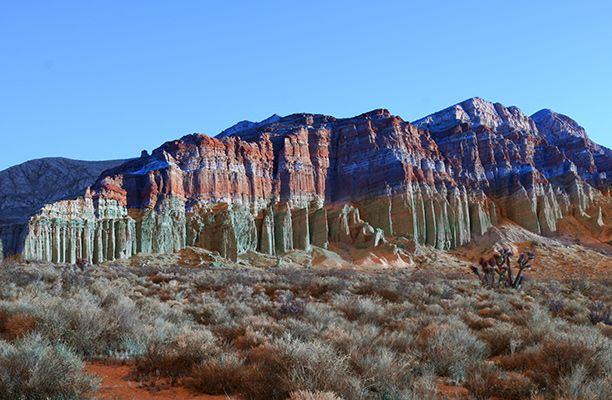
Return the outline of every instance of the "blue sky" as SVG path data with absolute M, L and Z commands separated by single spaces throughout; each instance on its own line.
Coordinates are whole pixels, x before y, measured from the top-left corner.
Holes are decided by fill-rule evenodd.
M 517 106 L 529 114 L 548 107 L 577 119 L 597 142 L 612 148 L 612 2 L 606 1 L 356 1 L 118 1 L 25 1 L 0 1 L 0 169 L 37 157 L 60 156 L 81 159 L 127 158 L 190 132 L 214 134 L 242 119 L 260 120 L 274 113 L 315 112 L 344 117 L 383 107 L 410 121 L 473 96 Z

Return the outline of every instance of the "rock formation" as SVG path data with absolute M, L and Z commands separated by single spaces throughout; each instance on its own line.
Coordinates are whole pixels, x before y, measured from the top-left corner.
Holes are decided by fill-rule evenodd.
M 538 234 L 551 235 L 556 231 L 556 221 L 564 216 L 558 198 L 569 198 L 565 212 L 586 218 L 596 195 L 593 191 L 592 184 L 607 194 L 610 183 L 607 179 L 611 166 L 611 151 L 590 141 L 581 127 L 566 117 L 544 109 L 528 118 L 517 107 L 505 107 L 498 103 L 494 104 L 478 98 L 473 98 L 414 122 L 416 126 L 430 131 L 439 148 L 450 164 L 457 182 L 469 188 L 480 188 L 496 205 L 503 216 Z
M 576 172 L 586 181 L 595 187 L 605 189 L 609 187 L 612 179 L 608 172 L 612 170 L 612 151 L 595 143 L 589 139 L 585 130 L 577 122 L 566 116 L 544 108 L 531 116 L 535 123 L 540 133 L 550 145 L 557 147 L 559 152 L 572 162 L 576 168 Z
M 0 171 L 0 245 L 8 255 L 22 251 L 28 220 L 31 216 L 40 211 L 43 206 L 65 199 L 73 199 L 84 194 L 86 188 L 94 183 L 103 171 L 118 166 L 126 160 L 98 161 L 83 161 L 60 158 L 44 158 L 26 162 Z
M 313 246 L 325 248 L 331 243 L 358 248 L 372 248 L 388 242 L 391 237 L 403 237 L 415 244 L 447 249 L 463 245 L 506 218 L 538 234 L 555 235 L 558 219 L 574 215 L 595 231 L 608 223 L 610 151 L 593 143 L 576 126 L 557 123 L 556 114 L 539 112 L 531 119 L 515 107 L 506 107 L 474 98 L 409 124 L 383 108 L 351 118 L 340 119 L 324 115 L 296 114 L 285 117 L 274 116 L 259 123 L 241 122 L 214 138 L 196 133 L 164 144 L 157 149 L 105 171 L 81 198 L 51 203 L 30 219 L 23 238 L 25 258 L 71 263 L 81 258 L 94 262 L 130 257 L 134 253 L 170 253 L 188 246 L 203 247 L 233 259 L 243 252 L 254 251 L 279 256 L 293 249 L 309 250 Z M 579 137 L 574 145 L 568 146 L 562 135 Z M 578 148 L 582 145 L 592 157 L 584 157 Z

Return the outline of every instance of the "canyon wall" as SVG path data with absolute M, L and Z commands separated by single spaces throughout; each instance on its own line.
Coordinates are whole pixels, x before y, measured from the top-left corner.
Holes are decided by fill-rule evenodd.
M 257 251 L 272 255 L 281 255 L 293 249 L 309 250 L 312 245 L 327 247 L 330 242 L 361 248 L 375 247 L 386 241 L 385 237 L 400 236 L 441 249 L 448 249 L 468 243 L 473 236 L 482 234 L 495 223 L 497 217 L 494 203 L 487 201 L 485 197 L 468 197 L 465 190 L 456 189 L 448 193 L 441 193 L 424 184 L 408 187 L 404 193 L 359 203 L 327 205 L 323 207 L 290 207 L 288 203 L 276 203 L 254 213 L 249 206 L 222 202 L 203 203 L 187 208 L 183 199 L 176 197 L 169 197 L 157 202 L 154 208 L 140 210 L 127 208 L 116 200 L 96 199 L 89 197 L 59 202 L 46 206 L 29 221 L 23 254 L 26 259 L 62 263 L 76 263 L 78 259 L 93 263 L 126 258 L 138 253 L 171 253 L 190 245 L 216 251 L 231 260 L 248 251 Z
M 562 129 L 541 115 L 533 120 L 516 108 L 489 103 L 481 99 L 471 99 L 410 124 L 382 109 L 344 120 L 322 115 L 302 114 L 271 118 L 261 123 L 242 122 L 214 138 L 196 133 L 167 143 L 152 152 L 105 171 L 80 198 L 51 203 L 31 217 L 22 236 L 25 259 L 72 263 L 80 259 L 95 263 L 143 253 L 169 253 L 187 246 L 201 246 L 233 259 L 250 250 L 278 256 L 293 249 L 309 250 L 313 246 L 327 247 L 331 243 L 362 248 L 375 247 L 398 236 L 443 250 L 464 245 L 496 224 L 509 220 L 541 235 L 555 235 L 559 219 L 574 216 L 596 233 L 609 226 L 609 153 L 582 138 L 585 151 L 594 153 L 589 160 L 574 148 L 567 148 L 554 140 Z

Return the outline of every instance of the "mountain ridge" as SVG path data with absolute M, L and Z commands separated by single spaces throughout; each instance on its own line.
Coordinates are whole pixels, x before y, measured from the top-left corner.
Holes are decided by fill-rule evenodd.
M 279 255 L 293 248 L 307 249 L 312 245 L 325 246 L 330 242 L 373 248 L 399 236 L 444 250 L 461 246 L 506 218 L 540 235 L 555 235 L 558 221 L 571 214 L 590 228 L 594 235 L 608 241 L 610 151 L 596 144 L 578 129 L 571 146 L 549 140 L 563 133 L 549 120 L 554 114 L 543 111 L 535 120 L 516 108 L 473 97 L 410 123 L 382 108 L 345 119 L 321 114 L 297 113 L 282 117 L 275 114 L 262 122 L 240 122 L 215 137 L 199 134 L 186 135 L 103 172 L 80 198 L 49 203 L 29 220 L 27 233 L 15 250 L 29 258 L 68 263 L 82 257 L 94 262 L 126 257 L 141 252 L 173 252 L 192 245 L 215 250 L 228 257 L 250 250 Z M 562 119 L 568 127 L 580 126 L 575 121 Z

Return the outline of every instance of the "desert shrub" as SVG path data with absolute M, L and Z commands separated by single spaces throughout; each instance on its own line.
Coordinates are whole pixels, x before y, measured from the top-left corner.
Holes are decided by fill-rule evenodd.
M 91 293 L 83 289 L 67 298 L 61 297 L 46 298 L 38 303 L 39 321 L 37 328 L 39 332 L 53 341 L 61 341 L 70 347 L 86 357 L 106 356 L 124 352 L 130 353 L 131 348 L 124 346 L 140 336 L 144 329 L 140 322 L 139 313 L 133 301 L 124 296 L 118 295 L 109 296 L 101 301 Z
M 83 289 L 73 297 L 65 298 L 58 297 L 42 298 L 38 304 L 40 315 L 39 331 L 46 337 L 54 341 L 63 342 L 79 353 L 86 356 L 92 356 L 104 353 L 104 345 L 98 340 L 106 327 L 103 315 L 97 300 L 90 293 Z
M 386 332 L 376 343 L 380 345 L 387 346 L 395 352 L 400 353 L 412 354 L 410 350 L 415 339 L 415 331 L 417 327 L 409 322 L 404 322 L 401 327 L 399 325 L 397 330 Z
M 246 318 L 242 322 L 243 324 L 249 327 L 254 331 L 260 336 L 271 340 L 273 338 L 282 336 L 285 331 L 283 326 L 280 321 L 271 316 L 264 314 L 256 315 Z
M 605 377 L 599 377 L 594 379 L 590 377 L 587 369 L 582 365 L 576 365 L 572 370 L 570 374 L 561 379 L 559 386 L 555 390 L 555 395 L 561 399 L 577 399 L 600 400 L 606 400 L 612 398 L 612 382 L 609 376 Z
M 598 324 L 596 327 L 602 334 L 603 335 L 609 339 L 612 339 L 612 325 Z
M 499 364 L 506 369 L 522 370 L 535 384 L 551 393 L 564 382 L 568 382 L 569 377 L 579 368 L 584 370 L 589 380 L 596 380 L 608 377 L 612 374 L 612 346 L 610 340 L 602 336 L 595 331 L 583 329 L 582 330 L 574 329 L 571 333 L 565 332 L 551 334 L 538 345 L 528 348 L 522 352 L 508 356 L 504 356 L 499 359 Z
M 414 359 L 395 352 L 383 346 L 376 345 L 365 351 L 360 350 L 351 354 L 351 365 L 358 375 L 361 381 L 367 382 L 368 390 L 378 394 L 382 398 L 395 398 L 400 390 L 410 390 L 414 379 L 413 369 L 414 367 Z
M 0 300 L 13 300 L 17 297 L 19 289 L 17 285 L 13 282 L 3 282 L 3 283 L 0 287 Z
M 97 381 L 83 372 L 83 364 L 77 355 L 61 344 L 53 344 L 37 334 L 31 334 L 11 344 L 0 340 L 0 399 L 26 399 L 30 400 L 47 399 L 81 399 L 96 388 Z
M 464 382 L 474 397 L 528 398 L 533 387 L 550 398 L 609 399 L 610 395 L 609 327 L 595 303 L 609 304 L 611 290 L 601 283 L 576 283 L 580 291 L 565 283 L 532 281 L 524 286 L 525 293 L 506 288 L 488 289 L 474 279 L 428 271 L 414 272 L 387 270 L 382 273 L 285 267 L 272 269 L 232 268 L 185 269 L 168 266 L 144 266 L 140 268 L 110 265 L 100 268 L 60 268 L 32 264 L 1 269 L 0 334 L 16 343 L 37 332 L 51 343 L 63 343 L 85 357 L 135 358 L 139 379 L 169 377 L 170 383 L 183 384 L 203 393 L 237 395 L 246 400 L 336 396 L 348 400 L 412 400 L 437 398 L 438 375 L 450 378 L 451 382 Z M 495 354 L 502 370 L 489 365 L 485 358 Z M 589 313 L 597 320 L 596 326 L 590 326 Z
M 240 391 L 243 383 L 243 374 L 244 360 L 234 353 L 228 352 L 223 352 L 217 357 L 209 359 L 194 367 L 185 383 L 189 387 L 200 392 L 213 395 L 233 394 Z
M 471 312 L 467 312 L 463 317 L 463 320 L 466 325 L 473 330 L 479 331 L 493 326 L 498 322 L 494 319 L 490 318 L 483 318 Z
M 16 302 L 0 301 L 0 339 L 11 341 L 24 336 L 35 329 L 38 323 L 38 318 L 36 317 L 34 308 L 21 302 Z
M 522 344 L 522 333 L 517 327 L 509 323 L 503 322 L 497 322 L 496 324 L 489 328 L 483 330 L 479 332 L 478 336 L 486 342 L 489 348 L 491 356 L 495 356 L 503 354 L 508 354 L 519 349 Z
M 392 303 L 397 303 L 404 300 L 407 287 L 406 282 L 399 282 L 390 276 L 376 276 L 374 277 L 368 277 L 368 279 L 362 279 L 359 283 L 355 285 L 352 291 L 353 295 L 368 297 L 377 297 Z
M 411 392 L 404 398 L 412 400 L 438 400 L 439 398 L 437 385 L 436 380 L 436 375 L 431 371 L 425 370 L 423 374 L 415 378 L 412 383 L 411 388 Z
M 347 398 L 357 398 L 356 393 L 359 389 L 358 384 L 352 377 L 347 358 L 337 352 L 329 345 L 317 340 L 305 342 L 286 336 L 275 341 L 274 344 L 282 356 L 289 360 L 287 372 L 283 379 L 291 388 L 291 391 L 298 390 L 317 390 L 333 392 Z
M 589 321 L 589 310 L 585 306 L 584 302 L 569 298 L 565 300 L 563 308 L 557 313 L 552 315 L 563 318 L 575 324 L 587 324 Z
M 294 318 L 285 318 L 281 323 L 287 333 L 288 333 L 293 337 L 303 341 L 307 341 L 312 340 L 317 338 L 320 332 L 317 328 L 306 322 L 300 319 Z
M 330 343 L 339 351 L 343 354 L 359 353 L 364 354 L 368 350 L 380 342 L 382 335 L 382 330 L 380 326 L 372 324 L 360 324 L 356 322 L 347 322 L 336 326 L 324 335 L 325 340 Z
M 231 343 L 235 349 L 240 350 L 246 351 L 259 346 L 265 343 L 271 338 L 267 335 L 259 331 L 254 329 L 250 326 L 245 326 L 243 332 L 234 338 Z
M 186 309 L 187 313 L 193 317 L 196 322 L 205 325 L 210 325 L 221 324 L 230 322 L 232 318 L 225 305 L 220 302 L 216 297 L 211 294 L 206 293 L 201 295 L 201 297 L 196 304 Z
M 498 307 L 494 305 L 494 306 L 490 307 L 486 307 L 482 308 L 478 311 L 478 315 L 482 318 L 489 318 L 500 319 L 500 316 L 504 314 L 503 313 L 502 310 Z
M 356 398 L 355 389 L 356 382 L 350 378 L 349 368 L 346 358 L 339 355 L 328 345 L 318 341 L 303 342 L 287 336 L 251 350 L 247 358 L 247 367 L 243 378 L 245 383 L 242 391 L 248 399 L 256 400 L 261 399 L 286 399 L 291 392 L 302 390 L 319 391 L 330 391 L 347 398 Z
M 562 312 L 565 307 L 565 301 L 562 297 L 558 296 L 548 300 L 548 307 L 551 313 L 555 316 L 559 316 Z
M 474 336 L 463 322 L 456 318 L 450 318 L 446 322 L 429 324 L 419 332 L 415 340 L 415 345 L 420 353 L 421 362 L 432 365 L 438 374 L 449 377 L 458 382 L 463 381 L 468 367 L 476 363 L 482 362 L 487 354 L 486 345 L 478 338 Z
M 439 272 L 427 269 L 420 269 L 411 274 L 408 278 L 410 282 L 417 283 L 424 286 L 433 283 L 435 283 L 444 278 L 444 276 Z M 421 287 L 419 291 L 423 290 Z
M 308 391 L 298 391 L 290 393 L 289 400 L 342 400 L 341 398 L 337 397 L 334 393 L 330 392 L 322 392 L 318 391 L 314 392 Z
M 336 310 L 329 305 L 324 303 L 312 303 L 312 302 L 305 305 L 303 319 L 307 321 L 316 327 L 323 328 L 334 325 L 343 320 L 343 316 Z
M 590 305 L 588 309 L 589 313 L 588 316 L 590 322 L 594 325 L 601 323 L 608 325 L 612 325 L 612 308 L 608 305 L 601 301 L 597 301 Z
M 162 319 L 168 322 L 179 325 L 193 322 L 193 317 L 186 312 L 186 308 L 180 303 L 171 303 L 163 302 L 155 298 L 144 297 L 135 302 L 139 311 L 141 316 L 145 319 L 148 324 L 154 323 L 155 320 Z
M 386 313 L 391 316 L 395 321 L 401 321 L 416 316 L 417 312 L 415 305 L 408 301 L 404 301 L 400 303 L 392 303 L 387 305 L 386 309 Z
M 538 343 L 551 333 L 551 332 L 556 330 L 556 322 L 550 315 L 547 309 L 536 304 L 532 308 L 529 312 L 524 312 L 517 315 L 513 318 L 513 322 L 520 327 L 522 327 L 521 331 L 523 334 L 521 338 L 525 346 L 527 346 Z
M 276 313 L 280 318 L 287 317 L 293 317 L 298 316 L 304 313 L 306 303 L 305 299 L 296 298 L 293 292 L 284 290 L 280 290 L 275 292 L 275 303 Z
M 493 365 L 486 363 L 472 366 L 468 371 L 466 381 L 464 385 L 475 399 L 480 400 L 495 398 L 501 398 L 509 400 L 518 400 L 528 398 L 535 391 L 535 387 L 529 379 L 520 375 L 509 375 L 501 371 Z
M 10 341 L 22 337 L 31 332 L 36 328 L 38 319 L 34 316 L 27 313 L 18 313 L 4 317 L 0 315 L 0 336 Z
M 384 304 L 379 299 L 367 297 L 349 297 L 344 295 L 334 296 L 333 302 L 334 306 L 343 312 L 346 318 L 352 321 L 358 320 L 367 323 L 382 323 L 390 316 L 386 315 Z
M 100 303 L 101 312 L 104 316 L 104 320 L 105 327 L 102 331 L 99 340 L 103 345 L 106 354 L 111 355 L 115 355 L 122 354 L 126 357 L 132 357 L 141 355 L 144 350 L 142 340 L 142 333 L 145 329 L 144 325 L 147 318 L 142 314 L 133 300 L 123 294 L 110 292 L 103 297 Z
M 139 373 L 160 375 L 174 378 L 186 375 L 195 366 L 202 363 L 219 353 L 220 349 L 214 336 L 210 331 L 200 326 L 194 327 L 187 325 L 178 325 L 162 320 L 157 320 L 153 326 L 147 328 L 146 349 L 145 354 L 137 359 L 136 368 Z

